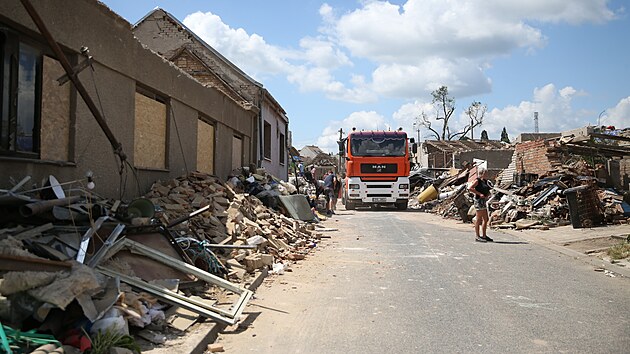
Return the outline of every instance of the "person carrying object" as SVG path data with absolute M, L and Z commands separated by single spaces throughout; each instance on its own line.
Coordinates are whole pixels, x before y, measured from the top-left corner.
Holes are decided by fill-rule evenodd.
M 477 177 L 474 182 L 470 185 L 469 189 L 474 195 L 474 207 L 476 211 L 475 230 L 476 237 L 474 241 L 481 242 L 493 242 L 493 239 L 487 236 L 487 229 L 489 218 L 487 207 L 487 201 L 490 196 L 491 186 L 489 181 L 485 178 L 486 170 L 484 167 L 477 167 Z M 480 234 L 480 228 L 481 230 L 481 237 Z

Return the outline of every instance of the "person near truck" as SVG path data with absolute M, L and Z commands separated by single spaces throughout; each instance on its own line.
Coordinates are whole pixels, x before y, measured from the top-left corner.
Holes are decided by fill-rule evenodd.
M 324 179 L 324 193 L 326 200 L 327 215 L 331 215 L 334 214 L 332 206 L 333 201 L 334 187 L 334 183 L 335 177 L 334 172 L 331 168 L 328 173 Z
M 493 239 L 487 236 L 487 227 L 489 219 L 487 207 L 487 199 L 489 199 L 491 187 L 488 180 L 485 178 L 486 170 L 485 168 L 481 166 L 477 168 L 477 177 L 474 182 L 470 185 L 469 189 L 474 195 L 474 207 L 476 211 L 475 230 L 476 237 L 474 241 L 481 242 L 493 242 Z

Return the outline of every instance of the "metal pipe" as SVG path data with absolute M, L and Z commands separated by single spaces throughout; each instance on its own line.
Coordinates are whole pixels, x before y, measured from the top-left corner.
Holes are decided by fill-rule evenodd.
M 54 206 L 58 206 L 69 205 L 78 201 L 83 197 L 80 196 L 75 196 L 59 199 L 43 201 L 26 204 L 20 207 L 19 211 L 21 215 L 25 217 L 29 217 L 35 215 L 51 210 Z
M 122 145 L 117 140 L 98 109 L 79 79 L 61 48 L 46 27 L 43 21 L 29 0 L 20 0 L 23 5 L 42 35 L 43 35 L 70 79 L 90 110 L 102 130 L 105 134 L 113 148 L 115 153 L 122 161 L 126 161 L 126 156 L 122 149 Z
M 167 225 L 166 228 L 170 228 L 192 218 L 193 217 L 206 211 L 210 208 L 210 205 L 206 205 L 206 206 L 194 211 L 187 215 L 185 215 L 174 220 Z

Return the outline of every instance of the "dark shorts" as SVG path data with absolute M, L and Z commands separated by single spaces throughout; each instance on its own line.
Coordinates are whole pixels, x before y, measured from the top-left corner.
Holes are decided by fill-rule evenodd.
M 326 200 L 326 201 L 330 201 L 333 196 L 334 193 L 332 188 L 326 188 L 324 189 L 324 193 Z
M 486 210 L 487 208 L 486 199 L 479 198 L 475 198 L 474 200 L 474 204 L 475 210 L 479 211 L 480 210 Z

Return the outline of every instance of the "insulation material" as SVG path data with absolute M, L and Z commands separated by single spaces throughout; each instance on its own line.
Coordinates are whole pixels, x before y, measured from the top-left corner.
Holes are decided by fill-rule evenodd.
M 213 174 L 214 172 L 214 126 L 211 125 L 201 120 L 198 120 L 197 147 L 197 170 L 204 173 Z
M 163 103 L 136 92 L 135 97 L 135 113 L 134 136 L 134 158 L 135 166 L 139 167 L 165 169 L 166 167 L 166 151 L 167 113 L 167 106 Z
M 31 258 L 44 259 L 34 255 L 27 251 L 23 249 L 23 245 L 22 242 L 10 236 L 5 239 L 0 241 L 0 255 L 14 256 L 31 257 Z
M 72 270 L 69 274 L 64 272 L 57 273 L 58 278 L 49 285 L 28 291 L 28 294 L 38 300 L 52 304 L 64 310 L 77 296 L 87 291 L 94 290 L 100 288 L 99 283 L 95 273 L 92 269 L 82 264 L 74 263 Z
M 0 284 L 0 294 L 4 295 L 4 296 L 32 289 L 47 285 L 53 282 L 57 277 L 58 273 L 29 271 L 27 272 L 9 272 L 4 275 L 2 281 Z
M 70 97 L 71 83 L 66 83 L 65 85 L 59 86 L 56 79 L 65 74 L 65 72 L 57 60 L 44 56 L 43 61 L 42 86 L 41 113 L 41 160 L 68 161 L 70 141 Z

